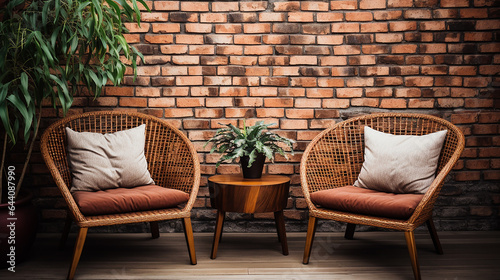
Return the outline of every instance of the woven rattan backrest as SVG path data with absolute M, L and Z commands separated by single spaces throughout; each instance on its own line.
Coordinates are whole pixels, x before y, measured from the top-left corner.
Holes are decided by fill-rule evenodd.
M 447 121 L 430 115 L 398 113 L 383 113 L 360 116 L 338 123 L 320 133 L 308 146 L 301 161 L 301 177 L 309 193 L 324 189 L 352 185 L 359 175 L 364 159 L 364 126 L 368 126 L 376 130 L 397 135 L 423 135 L 442 130 L 448 130 L 439 161 L 437 174 L 453 159 L 453 164 L 457 160 L 464 146 L 464 138 L 462 132 L 455 126 Z
M 177 189 L 189 193 L 193 187 L 195 180 L 199 180 L 199 165 L 196 151 L 185 135 L 176 128 L 160 119 L 140 113 L 106 111 L 92 112 L 65 118 L 53 124 L 47 129 L 42 137 L 42 155 L 48 159 L 47 164 L 50 169 L 56 169 L 67 187 L 71 186 L 71 176 L 67 160 L 65 126 L 79 132 L 111 133 L 132 128 L 146 123 L 146 132 L 145 155 L 151 175 L 156 184 L 160 186 Z M 55 170 L 51 170 L 52 174 L 56 175 Z

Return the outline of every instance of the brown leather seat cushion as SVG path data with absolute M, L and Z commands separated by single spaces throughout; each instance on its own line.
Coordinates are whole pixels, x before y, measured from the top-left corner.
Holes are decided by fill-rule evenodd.
M 412 214 L 416 207 L 423 197 L 423 194 L 398 194 L 381 192 L 352 186 L 346 186 L 333 189 L 318 191 L 310 194 L 312 202 L 322 207 L 340 211 L 367 215 L 391 218 L 402 219 L 407 220 Z
M 100 215 L 122 213 L 151 210 L 159 209 L 172 208 L 189 200 L 189 194 L 179 190 L 171 189 L 153 185 L 147 185 L 130 188 L 117 188 L 100 191 L 91 192 L 87 191 L 77 191 L 72 194 L 83 215 Z

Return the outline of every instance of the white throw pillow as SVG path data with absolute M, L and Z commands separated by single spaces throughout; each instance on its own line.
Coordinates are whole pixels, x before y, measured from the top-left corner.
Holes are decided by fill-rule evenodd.
M 68 160 L 73 177 L 71 191 L 95 191 L 121 187 L 133 187 L 154 184 L 150 174 L 147 168 L 147 162 L 144 154 L 145 138 L 145 124 L 131 129 L 105 134 L 86 132 L 76 132 L 66 127 L 67 140 Z
M 421 194 L 425 193 L 434 179 L 441 150 L 446 136 L 447 130 L 440 131 L 422 136 L 404 135 L 394 135 L 381 132 L 365 126 L 364 131 L 365 147 L 364 162 L 358 178 L 354 184 L 355 186 L 380 191 L 394 193 L 414 193 Z

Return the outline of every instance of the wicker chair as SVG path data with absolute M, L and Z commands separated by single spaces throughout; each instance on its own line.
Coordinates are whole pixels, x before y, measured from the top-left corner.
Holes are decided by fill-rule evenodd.
M 149 222 L 153 238 L 159 238 L 158 221 L 174 219 L 183 219 L 183 223 L 191 264 L 196 264 L 196 259 L 190 213 L 197 196 L 200 179 L 200 168 L 197 154 L 191 142 L 177 129 L 168 123 L 158 118 L 139 113 L 125 112 L 112 112 L 102 111 L 86 113 L 65 118 L 51 125 L 44 133 L 41 140 L 41 151 L 44 159 L 68 207 L 68 214 L 64 231 L 61 240 L 61 247 L 66 243 L 72 220 L 78 225 L 79 230 L 72 261 L 67 278 L 72 279 L 79 261 L 88 230 L 91 227 L 144 222 Z M 148 163 L 148 169 L 156 185 L 179 190 L 189 194 L 189 200 L 184 204 L 176 208 L 93 216 L 85 216 L 80 210 L 70 192 L 71 176 L 67 159 L 65 126 L 79 132 L 111 133 L 135 127 L 146 123 L 146 141 L 144 153 Z
M 307 147 L 301 160 L 300 173 L 302 189 L 309 209 L 309 218 L 307 235 L 303 259 L 303 263 L 308 264 L 316 227 L 317 219 L 327 219 L 348 223 L 344 238 L 352 240 L 356 224 L 372 226 L 396 230 L 404 231 L 407 245 L 409 251 L 415 279 L 421 279 L 418 262 L 414 234 L 414 230 L 422 224 L 426 223 L 437 253 L 442 254 L 442 249 L 432 219 L 432 212 L 434 204 L 443 185 L 445 178 L 459 158 L 464 147 L 464 135 L 457 127 L 445 120 L 429 115 L 401 113 L 377 113 L 353 118 L 336 124 L 317 135 Z M 310 194 L 322 190 L 352 185 L 357 178 L 364 161 L 364 125 L 380 131 L 398 135 L 423 135 L 447 129 L 448 132 L 440 155 L 436 177 L 409 219 L 405 220 L 364 215 L 333 210 L 319 207 L 312 202 Z

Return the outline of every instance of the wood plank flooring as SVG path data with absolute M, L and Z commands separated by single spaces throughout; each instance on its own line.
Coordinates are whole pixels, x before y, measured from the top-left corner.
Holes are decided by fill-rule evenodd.
M 190 265 L 186 242 L 183 234 L 161 233 L 160 239 L 151 239 L 150 234 L 113 234 L 89 233 L 76 274 L 75 279 L 185 279 L 189 280 L 200 279 L 218 280 L 233 279 L 290 279 L 294 280 L 307 279 L 413 279 L 412 271 L 403 232 L 356 232 L 353 240 L 345 240 L 342 233 L 322 233 L 318 232 L 315 239 L 309 265 L 302 265 L 302 258 L 305 240 L 305 233 L 288 233 L 289 256 L 282 255 L 276 233 L 224 233 L 219 248 L 217 258 L 213 260 L 209 258 L 213 235 L 208 233 L 195 233 L 195 243 L 198 265 Z M 430 236 L 426 233 L 417 233 L 416 238 L 419 260 L 423 279 L 444 279 L 451 280 L 472 279 L 487 280 L 500 279 L 500 232 L 438 232 L 444 249 L 444 256 L 435 253 Z M 70 262 L 75 236 L 71 235 L 66 248 L 62 250 L 57 249 L 59 235 L 51 234 L 42 234 L 38 236 L 30 258 L 16 266 L 16 273 L 0 269 L 0 279 L 65 279 Z

